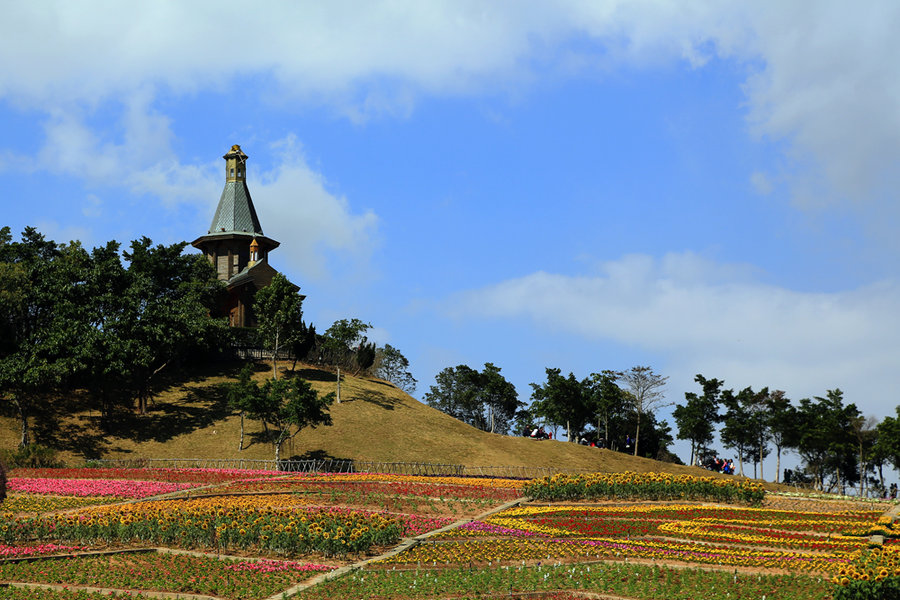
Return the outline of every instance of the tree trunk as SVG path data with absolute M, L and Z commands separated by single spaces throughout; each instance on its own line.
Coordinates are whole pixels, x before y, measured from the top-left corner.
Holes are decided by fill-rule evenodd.
M 763 456 L 764 444 L 762 440 L 760 440 L 759 455 L 758 454 L 759 460 L 759 479 L 764 481 L 763 466 Z
M 567 419 L 566 426 L 567 436 L 567 440 L 568 442 L 572 442 L 571 430 L 570 421 L 571 420 Z
M 27 410 L 26 412 L 25 405 L 19 399 L 14 397 L 13 400 L 18 410 L 21 427 L 21 438 L 19 447 L 22 448 L 26 447 L 30 442 L 28 419 Z
M 779 483 L 780 475 L 781 471 L 780 466 L 780 459 L 781 447 L 776 445 L 776 474 L 775 483 Z
M 639 433 L 640 431 L 640 421 L 641 413 L 637 411 L 637 422 L 636 433 L 634 441 L 634 447 L 633 456 L 638 456 Z
M 865 487 L 865 468 L 863 446 L 860 442 L 859 451 L 860 477 L 860 496 L 862 498 Z
M 239 451 L 243 451 L 244 429 L 244 411 L 240 411 L 240 434 Z
M 277 332 L 275 335 L 275 340 L 272 357 L 273 369 L 273 379 L 278 379 L 277 370 L 277 357 L 279 349 L 279 335 Z

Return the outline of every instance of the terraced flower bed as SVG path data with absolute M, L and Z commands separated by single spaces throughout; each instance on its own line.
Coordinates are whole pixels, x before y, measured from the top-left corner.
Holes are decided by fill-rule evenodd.
M 224 560 L 212 557 L 147 552 L 100 556 L 89 556 L 76 559 L 54 558 L 31 562 L 0 563 L 0 579 L 12 582 L 25 582 L 146 591 L 205 594 L 238 600 L 245 599 L 265 598 L 289 587 L 296 581 L 314 573 L 331 570 L 333 566 L 289 561 L 244 561 Z
M 11 495 L 0 507 L 0 581 L 66 586 L 66 590 L 2 588 L 0 598 L 46 599 L 142 597 L 141 592 L 194 593 L 225 600 L 275 597 L 309 578 L 358 561 L 374 560 L 360 569 L 300 592 L 298 598 L 444 599 L 502 597 L 529 592 L 529 598 L 579 599 L 591 594 L 613 594 L 635 599 L 664 598 L 880 598 L 900 580 L 899 546 L 890 537 L 884 548 L 869 549 L 869 534 L 880 531 L 892 535 L 894 522 L 870 504 L 803 503 L 804 510 L 760 507 L 758 487 L 743 482 L 730 488 L 696 478 L 629 474 L 547 478 L 530 482 L 504 479 L 353 474 L 322 475 L 151 469 L 108 470 L 66 469 Z M 540 488 L 568 499 L 520 504 L 499 512 L 490 511 Z M 94 496 L 52 495 L 51 490 L 71 492 L 67 482 L 94 490 Z M 423 535 L 399 553 L 381 555 L 403 539 Z M 42 478 L 32 470 L 13 477 L 20 487 Z M 140 499 L 140 490 L 175 490 L 161 498 Z M 181 554 L 155 551 L 156 547 L 180 549 Z M 102 596 L 87 594 L 87 588 L 102 588 Z M 96 550 L 114 551 L 103 556 L 87 555 Z M 456 527 L 434 532 L 461 519 Z M 880 596 L 869 596 L 877 583 Z

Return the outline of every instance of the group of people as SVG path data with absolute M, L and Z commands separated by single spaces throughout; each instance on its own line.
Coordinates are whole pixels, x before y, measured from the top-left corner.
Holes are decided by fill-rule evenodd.
M 718 457 L 710 457 L 706 462 L 701 465 L 709 470 L 733 475 L 735 472 L 733 459 L 726 459 Z
M 523 432 L 523 436 L 532 438 L 533 439 L 552 439 L 552 433 L 546 432 L 543 426 L 538 427 L 526 427 Z

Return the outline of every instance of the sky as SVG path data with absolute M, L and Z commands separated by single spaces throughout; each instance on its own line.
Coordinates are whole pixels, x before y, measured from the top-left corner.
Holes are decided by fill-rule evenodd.
M 248 155 L 247 180 L 264 232 L 282 244 L 268 259 L 306 293 L 304 316 L 322 332 L 336 319 L 356 317 L 374 325 L 369 338 L 398 347 L 410 361 L 420 400 L 446 366 L 496 364 L 526 402 L 549 366 L 580 377 L 644 364 L 667 377 L 666 402 L 682 404 L 696 374 L 723 379 L 727 388 L 781 389 L 795 402 L 837 388 L 867 416 L 893 416 L 900 401 L 900 208 L 896 190 L 900 189 L 900 3 L 874 0 L 858 7 L 843 2 L 541 1 L 393 0 L 244 3 L 231 0 L 139 3 L 0 0 L 0 162 L 2 222 L 17 234 L 30 225 L 56 241 L 80 240 L 87 248 L 149 236 L 156 243 L 188 242 L 206 233 L 224 184 L 224 154 L 235 143 Z M 690 449 L 681 441 L 675 448 L 686 461 Z

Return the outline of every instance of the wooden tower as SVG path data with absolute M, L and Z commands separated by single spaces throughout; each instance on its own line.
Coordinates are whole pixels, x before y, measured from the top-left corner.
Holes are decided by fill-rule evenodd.
M 238 145 L 234 145 L 224 158 L 226 162 L 225 185 L 208 233 L 190 243 L 202 251 L 216 268 L 219 279 L 226 282 L 228 292 L 221 308 L 221 314 L 228 317 L 230 325 L 238 327 L 254 327 L 256 322 L 252 309 L 254 293 L 270 283 L 277 271 L 268 264 L 268 253 L 279 246 L 279 242 L 265 236 L 255 210 L 246 182 L 246 156 Z

